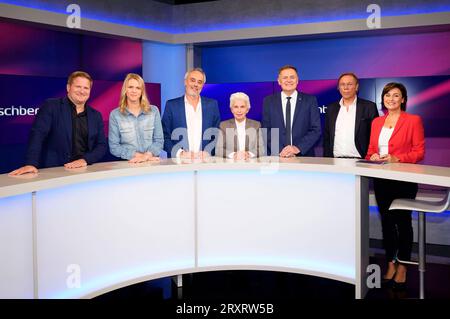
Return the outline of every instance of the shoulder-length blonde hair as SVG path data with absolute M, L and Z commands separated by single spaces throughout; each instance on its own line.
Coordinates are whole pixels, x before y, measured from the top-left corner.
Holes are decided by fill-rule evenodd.
M 138 82 L 141 89 L 140 106 L 143 111 L 143 112 L 148 113 L 151 111 L 150 102 L 147 96 L 144 81 L 140 75 L 133 73 L 128 73 L 124 81 L 122 86 L 119 107 L 120 113 L 124 113 L 127 106 L 127 100 L 126 91 L 128 84 L 129 80 L 133 79 L 137 81 Z

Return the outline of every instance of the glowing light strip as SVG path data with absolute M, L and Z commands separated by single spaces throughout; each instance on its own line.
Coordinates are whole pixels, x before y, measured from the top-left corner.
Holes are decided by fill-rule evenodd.
M 89 19 L 145 29 L 176 34 L 180 34 L 194 32 L 199 32 L 216 31 L 237 29 L 278 26 L 294 24 L 316 23 L 360 19 L 365 19 L 370 15 L 365 10 L 361 10 L 358 14 L 352 13 L 346 13 L 344 7 L 342 12 L 333 12 L 334 16 L 332 20 L 330 15 L 325 14 L 306 18 L 301 16 L 296 19 L 289 19 L 289 24 L 284 17 L 278 17 L 277 19 L 270 21 L 262 17 L 258 20 L 245 22 L 237 24 L 233 22 L 226 24 L 215 24 L 211 26 L 194 25 L 189 27 L 172 25 L 150 24 L 148 20 L 136 21 L 124 21 L 123 17 L 114 16 L 98 13 L 93 13 L 82 11 L 82 17 Z M 437 13 L 450 11 L 450 5 L 446 4 L 440 4 L 438 0 L 436 3 L 430 3 L 415 7 L 399 8 L 386 8 L 382 8 L 382 16 L 386 17 L 391 16 L 403 16 L 408 15 Z M 13 5 L 21 6 L 33 9 L 43 10 L 60 14 L 67 14 L 64 7 L 32 1 L 18 0 L 7 0 L 1 2 Z

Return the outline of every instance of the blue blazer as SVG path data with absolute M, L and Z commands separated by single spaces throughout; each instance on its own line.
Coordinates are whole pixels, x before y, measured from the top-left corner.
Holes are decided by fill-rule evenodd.
M 321 134 L 320 114 L 316 97 L 298 92 L 298 94 L 292 126 L 292 143 L 302 151 L 298 156 L 315 156 L 314 151 L 314 146 L 320 138 Z M 284 118 L 282 109 L 281 92 L 265 97 L 263 104 L 263 114 L 262 127 L 267 129 L 267 142 L 268 154 L 275 156 L 285 147 L 285 139 L 286 131 Z M 279 128 L 279 150 L 271 150 L 271 128 Z
M 41 168 L 61 166 L 70 161 L 72 153 L 72 108 L 67 97 L 46 100 L 39 110 L 36 117 L 31 130 L 26 159 L 26 164 Z M 107 149 L 107 143 L 103 128 L 103 121 L 100 113 L 91 107 L 86 105 L 88 128 L 88 150 L 83 157 L 89 165 L 100 160 L 104 155 Z
M 181 148 L 187 151 L 189 148 L 189 143 L 187 133 L 187 128 L 185 111 L 184 94 L 183 96 L 167 101 L 162 119 L 162 123 L 164 136 L 164 149 L 167 153 L 167 157 L 171 157 Z M 217 101 L 212 99 L 201 96 L 202 112 L 202 137 L 201 149 L 214 155 L 215 146 L 219 132 L 220 118 L 220 114 Z M 183 136 L 175 136 L 172 140 L 172 132 L 178 128 L 183 128 L 182 132 Z M 205 131 L 210 128 L 214 128 L 214 130 L 209 130 L 205 135 Z

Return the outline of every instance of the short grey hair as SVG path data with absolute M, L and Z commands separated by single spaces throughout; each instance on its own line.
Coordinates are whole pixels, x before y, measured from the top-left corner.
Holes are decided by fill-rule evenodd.
M 248 95 L 242 92 L 237 92 L 232 94 L 231 93 L 230 100 L 230 108 L 232 108 L 235 101 L 238 100 L 243 100 L 249 109 L 250 109 L 251 105 L 250 104 L 250 100 Z
M 184 78 L 185 81 L 187 79 L 189 74 L 195 71 L 199 72 L 203 74 L 204 82 L 205 84 L 206 82 L 206 75 L 202 68 L 198 67 L 191 69 L 186 72 Z

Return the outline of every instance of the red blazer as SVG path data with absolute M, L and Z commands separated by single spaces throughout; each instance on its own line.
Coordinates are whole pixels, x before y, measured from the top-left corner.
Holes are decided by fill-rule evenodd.
M 402 112 L 397 122 L 389 142 L 389 154 L 396 156 L 401 162 L 410 163 L 415 163 L 420 161 L 424 158 L 425 150 L 424 130 L 421 118 L 419 116 Z M 372 125 L 369 148 L 365 159 L 370 159 L 371 155 L 375 153 L 379 153 L 378 142 L 380 133 L 387 117 L 387 115 L 373 119 Z

